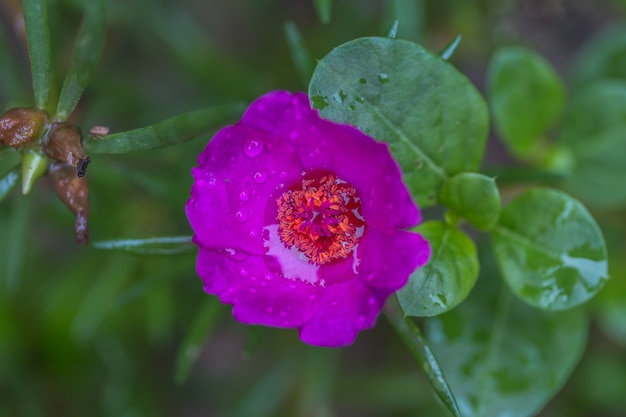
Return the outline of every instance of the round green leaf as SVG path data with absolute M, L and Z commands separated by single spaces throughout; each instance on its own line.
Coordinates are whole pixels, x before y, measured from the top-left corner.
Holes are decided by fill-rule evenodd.
M 432 251 L 432 257 L 426 266 L 417 270 L 411 275 L 407 284 L 397 293 L 400 304 L 406 315 L 413 316 L 433 316 L 449 310 L 456 306 L 467 297 L 478 277 L 479 265 L 473 241 L 457 228 L 441 222 L 431 221 L 422 224 L 416 229 L 430 243 Z
M 558 191 L 538 188 L 529 190 L 516 198 L 502 211 L 499 224 L 494 230 L 494 250 L 503 276 L 515 294 L 532 305 L 543 309 L 560 310 L 571 308 L 588 300 L 600 290 L 608 277 L 607 268 L 607 256 L 605 242 L 598 225 L 581 203 L 564 193 Z
M 440 192 L 439 197 L 440 202 L 447 207 L 466 220 L 475 227 L 482 230 L 489 230 L 497 223 L 500 212 L 500 195 L 494 179 L 478 173 L 462 173 L 453 177 L 444 184 Z
M 566 189 L 590 204 L 600 207 L 618 207 L 626 204 L 626 187 L 622 186 L 626 178 L 626 171 L 623 164 L 626 159 L 626 137 L 623 133 L 626 129 L 626 81 L 604 81 L 592 84 L 573 97 L 564 118 L 562 132 L 559 138 L 561 144 L 566 146 L 570 149 L 575 161 L 566 184 Z
M 529 156 L 537 147 L 546 131 L 555 121 L 562 109 L 564 101 L 564 86 L 558 75 L 549 63 L 543 57 L 532 51 L 521 47 L 507 47 L 497 51 L 489 65 L 487 79 L 488 98 L 498 133 L 512 153 L 521 157 Z
M 610 26 L 602 30 L 583 45 L 574 58 L 571 67 L 571 76 L 573 83 L 579 85 L 586 84 L 600 80 L 613 79 L 626 79 L 626 26 L 622 24 L 615 26 Z
M 481 275 L 476 288 L 464 303 L 448 313 L 426 320 L 425 333 L 430 345 L 442 366 L 445 375 L 464 417 L 533 417 L 561 388 L 578 362 L 584 350 L 588 326 L 586 318 L 579 308 L 562 312 L 549 312 L 532 308 L 514 298 L 493 272 L 489 276 Z
M 406 183 L 419 204 L 423 206 L 435 203 L 437 189 L 449 176 L 460 172 L 477 170 L 482 159 L 488 128 L 488 113 L 483 99 L 468 79 L 447 62 L 414 43 L 395 39 L 370 37 L 353 40 L 334 49 L 318 63 L 308 87 L 313 106 L 319 109 L 322 116 L 338 122 L 352 124 L 378 140 L 389 143 L 391 151 L 403 170 Z

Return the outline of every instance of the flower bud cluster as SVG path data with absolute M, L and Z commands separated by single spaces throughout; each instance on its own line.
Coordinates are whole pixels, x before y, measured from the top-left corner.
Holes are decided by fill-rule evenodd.
M 38 177 L 47 173 L 53 183 L 56 193 L 63 202 L 76 216 L 75 230 L 77 242 L 85 245 L 88 241 L 87 219 L 89 211 L 89 194 L 88 185 L 85 175 L 90 159 L 82 147 L 82 135 L 79 127 L 67 122 L 50 122 L 47 113 L 42 110 L 31 108 L 13 108 L 4 113 L 0 118 L 0 145 L 9 146 L 21 152 L 23 156 L 22 162 L 24 175 L 22 189 L 24 193 L 29 192 Z M 34 160 L 40 166 L 43 162 L 43 167 L 35 169 L 31 166 Z M 37 154 L 37 158 L 32 157 Z

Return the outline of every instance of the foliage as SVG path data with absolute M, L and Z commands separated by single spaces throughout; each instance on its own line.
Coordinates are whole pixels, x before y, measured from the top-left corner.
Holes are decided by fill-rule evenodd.
M 623 415 L 625 409 L 626 271 L 623 259 L 626 203 L 623 135 L 626 110 L 626 33 L 622 24 L 609 25 L 576 50 L 564 79 L 557 30 L 551 31 L 552 48 L 537 41 L 514 16 L 534 23 L 533 10 L 558 23 L 558 11 L 492 1 L 309 1 L 307 14 L 288 2 L 138 1 L 134 2 L 22 0 L 25 31 L 6 26 L 0 34 L 0 102 L 5 109 L 30 106 L 47 111 L 52 121 L 67 120 L 88 132 L 93 125 L 106 125 L 111 134 L 84 136 L 89 156 L 91 246 L 74 245 L 71 214 L 54 196 L 48 177 L 34 184 L 49 165 L 34 148 L 17 151 L 0 145 L 0 382 L 0 415 L 209 415 L 396 416 L 412 415 L 531 416 L 544 412 L 552 416 Z M 194 253 L 184 212 L 195 159 L 215 131 L 240 115 L 246 102 L 271 89 L 306 90 L 322 117 L 355 126 L 388 145 L 427 221 L 418 227 L 434 249 L 429 265 L 417 270 L 385 311 L 391 327 L 384 321 L 339 352 L 302 346 L 293 332 L 237 325 L 217 301 L 204 295 L 194 269 Z M 623 19 L 625 10 L 615 2 L 581 2 L 582 6 L 561 5 L 583 22 L 587 11 L 603 21 Z M 18 8 L 2 7 L 3 22 L 20 17 Z M 20 179 L 33 191 L 25 197 L 18 192 Z M 28 55 L 32 78 L 23 61 Z M 414 358 L 425 372 L 417 373 Z

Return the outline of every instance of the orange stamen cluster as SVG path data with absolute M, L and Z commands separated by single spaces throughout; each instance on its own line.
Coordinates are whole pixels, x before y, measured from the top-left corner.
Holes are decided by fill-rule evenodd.
M 278 214 L 277 219 L 279 223 L 278 231 L 281 241 L 289 248 L 294 247 L 309 258 L 310 262 L 321 265 L 340 258 L 346 258 L 356 246 L 360 236 L 359 227 L 364 224 L 359 212 L 360 202 L 357 191 L 351 185 L 339 180 L 332 175 L 326 175 L 318 179 L 303 179 L 301 188 L 288 190 L 277 199 Z

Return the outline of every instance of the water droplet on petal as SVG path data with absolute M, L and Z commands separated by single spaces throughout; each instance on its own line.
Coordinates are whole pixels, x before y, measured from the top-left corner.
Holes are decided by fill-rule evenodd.
M 256 140 L 246 140 L 243 149 L 245 154 L 249 157 L 254 157 L 259 156 L 263 149 L 263 143 Z
M 287 172 L 286 171 L 282 171 L 279 173 L 279 177 L 281 178 L 285 178 L 287 176 Z
M 243 277 L 244 277 L 248 276 L 249 272 L 248 271 L 245 267 L 241 267 L 239 271 L 239 274 Z
M 245 222 L 248 218 L 248 213 L 244 210 L 240 210 L 235 213 L 235 215 L 236 219 L 240 222 Z
M 250 230 L 249 235 L 249 237 L 253 239 L 257 237 L 257 232 L 254 230 Z
M 249 193 L 245 191 L 241 191 L 239 195 L 240 202 L 241 201 L 247 201 L 249 198 Z
M 254 174 L 253 179 L 255 182 L 259 184 L 264 182 L 267 178 L 267 173 L 263 171 L 259 171 Z
M 252 287 L 250 289 L 249 287 L 249 291 L 252 295 L 253 294 L 257 293 L 257 289 Z

